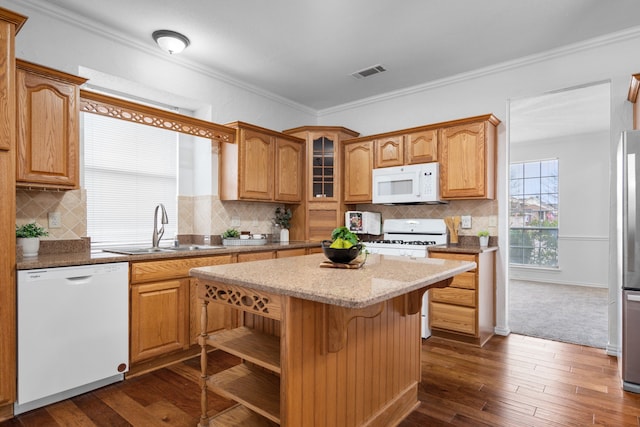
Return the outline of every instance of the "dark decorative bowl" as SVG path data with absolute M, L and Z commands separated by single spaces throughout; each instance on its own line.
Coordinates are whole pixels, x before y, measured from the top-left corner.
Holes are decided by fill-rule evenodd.
M 328 240 L 322 240 L 322 248 L 325 256 L 330 260 L 335 263 L 347 264 L 354 260 L 360 253 L 362 249 L 362 244 L 359 243 L 347 249 L 337 248 L 330 248 L 332 241 Z

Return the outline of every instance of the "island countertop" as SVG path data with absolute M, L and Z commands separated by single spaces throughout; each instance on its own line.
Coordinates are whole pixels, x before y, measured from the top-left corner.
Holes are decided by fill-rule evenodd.
M 458 261 L 430 258 L 413 258 L 373 254 L 369 254 L 363 267 L 358 269 L 324 268 L 319 266 L 327 258 L 322 254 L 310 255 L 249 262 L 240 264 L 230 264 L 195 268 L 190 271 L 191 276 L 201 279 L 214 281 L 227 284 L 349 308 L 362 308 L 438 283 L 460 273 L 476 268 L 475 262 Z

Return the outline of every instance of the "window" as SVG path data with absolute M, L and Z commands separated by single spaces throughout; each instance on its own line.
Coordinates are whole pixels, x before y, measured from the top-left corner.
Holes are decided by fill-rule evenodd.
M 510 245 L 509 260 L 511 264 L 558 268 L 558 159 L 550 160 L 515 163 L 510 164 Z
M 177 230 L 177 181 L 178 133 L 153 127 L 99 115 L 85 113 L 83 118 L 84 168 L 84 185 L 87 195 L 87 231 L 95 245 L 122 244 L 152 244 L 154 210 L 160 202 L 165 205 L 170 222 L 165 226 L 164 239 L 172 240 Z

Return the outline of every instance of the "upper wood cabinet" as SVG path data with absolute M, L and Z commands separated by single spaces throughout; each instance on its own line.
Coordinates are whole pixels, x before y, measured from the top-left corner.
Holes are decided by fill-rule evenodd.
M 370 203 L 372 200 L 372 172 L 374 160 L 374 141 L 345 142 L 343 147 L 344 151 L 344 203 Z
M 275 200 L 279 201 L 299 203 L 303 199 L 304 175 L 304 143 L 299 140 L 293 140 L 289 138 L 280 137 L 276 137 L 275 142 Z
M 496 167 L 496 127 L 500 122 L 494 115 L 487 115 L 458 121 L 459 124 L 441 128 L 439 136 L 440 177 L 440 194 L 443 199 L 495 199 Z
M 298 203 L 302 201 L 303 194 L 304 166 L 304 140 L 245 123 L 235 122 L 227 125 L 236 129 L 237 134 L 235 142 L 221 142 L 220 159 L 220 200 L 247 200 L 277 202 Z
M 373 141 L 374 146 L 375 160 L 374 164 L 375 168 L 379 168 L 397 166 L 403 166 L 405 159 L 404 138 L 401 134 L 400 136 L 381 137 Z
M 283 131 L 283 133 L 306 139 L 306 175 L 304 204 L 292 207 L 293 218 L 291 222 L 290 235 L 290 240 L 305 240 L 318 241 L 329 238 L 333 229 L 344 224 L 344 214 L 346 207 L 342 199 L 343 190 L 342 163 L 342 141 L 348 138 L 357 137 L 358 133 L 344 127 L 322 126 L 306 126 Z
M 438 129 L 425 129 L 423 130 L 416 130 L 408 133 L 404 136 L 406 157 L 405 164 L 416 164 L 433 162 L 438 161 L 438 137 L 437 139 Z
M 17 147 L 16 186 L 23 187 L 74 189 L 79 187 L 79 87 L 86 79 L 20 60 L 16 60 L 17 72 Z

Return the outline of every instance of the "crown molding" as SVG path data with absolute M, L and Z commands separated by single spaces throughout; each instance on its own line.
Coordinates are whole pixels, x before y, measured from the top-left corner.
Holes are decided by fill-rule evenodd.
M 590 50 L 615 43 L 640 37 L 640 26 L 613 33 L 603 36 L 572 44 L 537 54 L 528 56 L 478 69 L 472 71 L 451 76 L 414 86 L 366 98 L 356 101 L 316 111 L 319 118 L 328 115 L 355 108 L 431 90 L 478 78 L 535 64 L 582 51 Z

